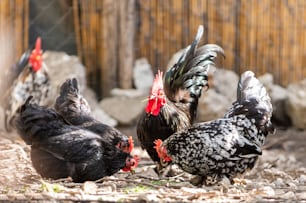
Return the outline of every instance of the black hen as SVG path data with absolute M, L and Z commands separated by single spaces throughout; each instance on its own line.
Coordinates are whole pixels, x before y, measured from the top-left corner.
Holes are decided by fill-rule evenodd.
M 272 107 L 271 102 L 266 90 L 263 86 L 254 76 L 254 72 L 248 71 L 242 75 L 238 85 L 237 100 L 231 108 L 224 118 L 212 121 L 195 124 L 189 128 L 173 134 L 163 142 L 160 139 L 155 142 L 157 151 L 161 159 L 165 162 L 172 162 L 178 165 L 187 172 L 192 174 L 199 175 L 204 183 L 208 185 L 216 183 L 225 177 L 232 181 L 234 177 L 245 172 L 248 169 L 252 169 L 259 155 L 262 155 L 262 147 L 267 135 L 274 132 L 274 128 L 270 120 L 272 115 Z
M 142 147 L 146 150 L 153 161 L 159 162 L 159 158 L 154 148 L 154 141 L 157 139 L 165 139 L 175 132 L 186 128 L 190 126 L 195 118 L 199 99 L 203 88 L 208 87 L 207 76 L 210 67 L 215 65 L 215 60 L 218 53 L 224 54 L 222 48 L 217 45 L 209 44 L 197 48 L 198 45 L 203 33 L 203 26 L 200 26 L 197 34 L 191 45 L 187 47 L 182 55 L 176 64 L 166 72 L 164 82 L 161 71 L 156 75 L 144 114 L 140 118 L 137 125 L 137 135 Z
M 101 137 L 101 136 L 89 131 L 67 124 L 65 120 L 53 109 L 43 107 L 30 103 L 31 97 L 19 109 L 20 113 L 15 121 L 18 132 L 25 142 L 31 146 L 31 159 L 34 167 L 43 177 L 55 179 L 68 177 L 72 177 L 73 181 L 78 182 L 83 182 L 89 180 L 96 180 L 106 176 L 112 175 L 120 170 L 128 171 L 133 169 L 137 164 L 138 160 L 136 160 L 128 153 L 124 152 Z
M 105 140 L 110 143 L 128 153 L 132 151 L 134 146 L 132 137 L 128 137 L 116 129 L 112 127 L 102 123 L 95 119 L 91 114 L 90 106 L 88 104 L 86 100 L 79 92 L 78 82 L 76 78 L 68 79 L 61 85 L 60 94 L 56 100 L 55 107 L 56 111 L 67 121 L 71 124 L 79 127 L 93 132 L 101 136 Z

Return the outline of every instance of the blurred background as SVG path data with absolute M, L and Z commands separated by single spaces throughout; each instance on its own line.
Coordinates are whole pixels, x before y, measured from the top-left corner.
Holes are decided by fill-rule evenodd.
M 192 40 L 197 30 L 199 24 L 203 24 L 205 28 L 204 38 L 201 44 L 208 43 L 216 43 L 225 49 L 226 59 L 221 61 L 220 67 L 234 71 L 239 74 L 245 70 L 250 69 L 260 75 L 268 72 L 272 74 L 275 83 L 283 86 L 304 79 L 306 75 L 306 0 L 168 0 L 164 1 L 152 0 L 127 0 L 121 1 L 105 0 L 0 0 L 1 61 L 2 66 L 8 68 L 17 61 L 25 50 L 32 47 L 37 37 L 41 36 L 44 50 L 63 51 L 70 55 L 77 55 L 86 68 L 87 83 L 95 92 L 99 99 L 109 96 L 110 90 L 116 87 L 126 89 L 133 88 L 132 72 L 135 59 L 145 57 L 151 65 L 152 71 L 155 72 L 159 69 L 165 70 L 172 55 L 179 50 L 187 46 Z

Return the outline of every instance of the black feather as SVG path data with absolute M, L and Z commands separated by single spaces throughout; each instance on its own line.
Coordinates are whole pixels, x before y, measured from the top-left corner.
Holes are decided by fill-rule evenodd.
M 71 78 L 73 79 L 68 79 L 61 85 L 60 94 L 57 98 L 54 106 L 57 112 L 67 121 L 71 124 L 90 131 L 95 133 L 101 136 L 101 137 L 116 146 L 120 141 L 122 147 L 126 146 L 127 147 L 129 146 L 128 137 L 116 129 L 101 122 L 95 119 L 92 115 L 90 107 L 88 103 L 85 98 L 81 95 L 79 91 L 78 82 L 76 78 Z

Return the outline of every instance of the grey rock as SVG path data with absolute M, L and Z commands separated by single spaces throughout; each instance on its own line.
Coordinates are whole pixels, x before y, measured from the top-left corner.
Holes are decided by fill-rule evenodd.
M 265 73 L 264 75 L 258 77 L 258 79 L 266 88 L 271 99 L 272 104 L 273 108 L 273 114 L 272 119 L 273 123 L 284 126 L 288 126 L 291 125 L 291 121 L 289 117 L 285 107 L 285 103 L 287 98 L 287 90 L 284 88 L 278 85 L 274 84 L 274 80 L 273 75 L 269 73 Z
M 100 103 L 101 108 L 109 115 L 113 118 L 117 120 L 120 125 L 131 125 L 135 124 L 137 120 L 140 115 L 144 110 L 146 103 L 141 101 L 145 98 L 141 97 L 134 98 L 122 97 L 110 97 L 108 98 L 104 98 Z
M 112 96 L 119 97 L 125 97 L 134 98 L 143 96 L 148 95 L 148 93 L 144 93 L 144 92 L 137 89 L 125 89 L 115 88 L 113 89 L 112 89 L 110 93 L 111 93 Z
M 210 89 L 205 93 L 203 94 L 199 101 L 198 108 L 198 112 L 197 119 L 200 121 L 208 121 L 223 117 L 225 113 L 229 108 L 231 105 L 231 103 L 228 98 L 224 95 L 217 93 L 214 89 Z
M 101 122 L 105 124 L 113 127 L 118 125 L 118 124 L 117 120 L 116 120 L 110 116 L 103 110 L 99 104 L 99 103 L 96 98 L 96 95 L 93 90 L 89 88 L 85 88 L 83 92 L 82 93 L 83 96 L 87 101 L 91 108 L 92 114 L 94 118 Z
M 239 80 L 239 76 L 234 72 L 230 70 L 216 68 L 216 69 L 212 75 L 212 84 L 210 88 L 215 90 L 218 93 L 225 96 L 228 100 L 232 102 L 236 100 L 237 94 L 236 95 L 237 89 L 237 85 Z
M 77 56 L 70 56 L 68 55 L 64 52 L 46 51 L 43 56 L 45 64 L 46 64 L 50 77 L 51 86 L 52 86 L 50 94 L 48 104 L 53 106 L 54 102 L 54 101 L 57 96 L 59 89 L 61 85 L 66 79 L 70 78 L 75 77 L 78 79 L 80 86 L 80 91 L 82 92 L 86 86 L 86 77 L 85 68 L 81 62 L 79 60 Z
M 199 100 L 198 111 L 198 120 L 203 121 L 207 121 L 212 120 L 223 117 L 225 112 L 228 110 L 232 103 L 232 102 L 236 100 L 237 85 L 239 79 L 237 74 L 230 70 L 220 69 L 216 68 L 212 74 L 211 72 L 211 80 L 209 79 L 210 86 L 208 91 L 203 93 Z
M 102 108 L 95 108 L 93 109 L 92 110 L 92 114 L 94 118 L 103 123 L 110 126 L 114 127 L 118 125 L 118 121 L 109 116 Z
M 154 75 L 152 71 L 151 66 L 148 62 L 146 58 L 142 58 L 135 61 L 135 66 L 133 70 L 133 74 L 134 84 L 136 88 L 137 89 L 146 94 L 148 94 L 153 83 L 154 77 Z
M 287 126 L 291 125 L 291 121 L 286 110 L 285 105 L 287 97 L 287 90 L 284 88 L 278 85 L 271 85 L 269 89 L 267 87 L 269 95 L 270 96 L 273 108 L 273 114 L 272 118 L 274 123 L 279 124 L 277 125 Z
M 274 84 L 274 79 L 272 74 L 270 73 L 265 73 L 265 74 L 258 77 L 258 80 L 269 90 Z
M 286 103 L 286 107 L 288 114 L 291 119 L 294 126 L 300 129 L 306 129 L 306 83 L 306 79 L 296 83 L 290 84 L 287 89 L 288 99 L 287 97 Z

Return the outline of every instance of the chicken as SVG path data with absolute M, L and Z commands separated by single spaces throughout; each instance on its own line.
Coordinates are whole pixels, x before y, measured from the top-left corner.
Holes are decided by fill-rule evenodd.
M 157 163 L 157 170 L 160 168 L 159 161 L 160 160 L 154 148 L 154 140 L 159 139 L 164 140 L 177 131 L 190 127 L 196 116 L 198 101 L 201 95 L 202 89 L 208 89 L 207 75 L 210 67 L 215 66 L 215 61 L 218 52 L 224 55 L 223 49 L 217 45 L 213 44 L 209 44 L 196 48 L 203 34 L 203 26 L 200 26 L 197 34 L 192 44 L 187 47 L 177 63 L 166 72 L 164 80 L 162 72 L 158 72 L 153 82 L 152 88 L 144 114 L 139 119 L 137 125 L 137 135 L 143 149 L 147 151 L 152 160 Z
M 237 87 L 237 101 L 235 101 L 230 109 L 223 118 L 207 122 L 198 123 L 193 125 L 189 128 L 175 133 L 165 140 L 155 140 L 156 150 L 159 156 L 164 163 L 175 163 L 185 171 L 191 174 L 198 175 L 200 182 L 194 184 L 203 183 L 207 185 L 211 185 L 219 182 L 224 178 L 229 179 L 233 184 L 233 178 L 253 168 L 256 161 L 262 153 L 262 147 L 266 138 L 269 133 L 274 133 L 274 128 L 271 122 L 272 111 L 272 107 L 269 95 L 264 87 L 255 77 L 254 73 L 250 71 L 246 71 L 242 75 Z
M 67 121 L 71 124 L 79 127 L 93 132 L 99 135 L 113 145 L 118 147 L 122 150 L 128 153 L 132 151 L 134 146 L 132 137 L 128 137 L 116 129 L 112 127 L 102 123 L 92 117 L 91 110 L 89 105 L 85 98 L 79 93 L 78 82 L 76 78 L 71 79 L 67 79 L 62 85 L 60 90 L 60 94 L 56 100 L 55 104 L 55 108 L 58 113 Z
M 89 180 L 96 180 L 113 174 L 117 172 L 121 169 L 124 171 L 131 171 L 137 166 L 138 162 L 137 156 L 132 157 L 129 153 L 122 151 L 99 135 L 90 131 L 71 125 L 64 120 L 54 109 L 43 107 L 31 102 L 31 95 L 26 102 L 19 108 L 19 114 L 15 119 L 17 131 L 23 140 L 29 145 L 31 145 L 31 158 L 33 166 L 42 177 L 56 179 L 70 177 L 76 182 L 83 182 Z
M 41 38 L 36 39 L 35 49 L 30 53 L 26 52 L 23 56 L 17 66 L 17 71 L 22 70 L 13 84 L 7 91 L 5 94 L 6 99 L 4 108 L 5 110 L 5 127 L 7 132 L 12 132 L 12 119 L 13 121 L 17 110 L 30 95 L 34 96 L 33 97 L 33 101 L 40 105 L 44 105 L 47 99 L 50 87 L 49 78 L 48 72 L 46 67 L 42 60 Z

